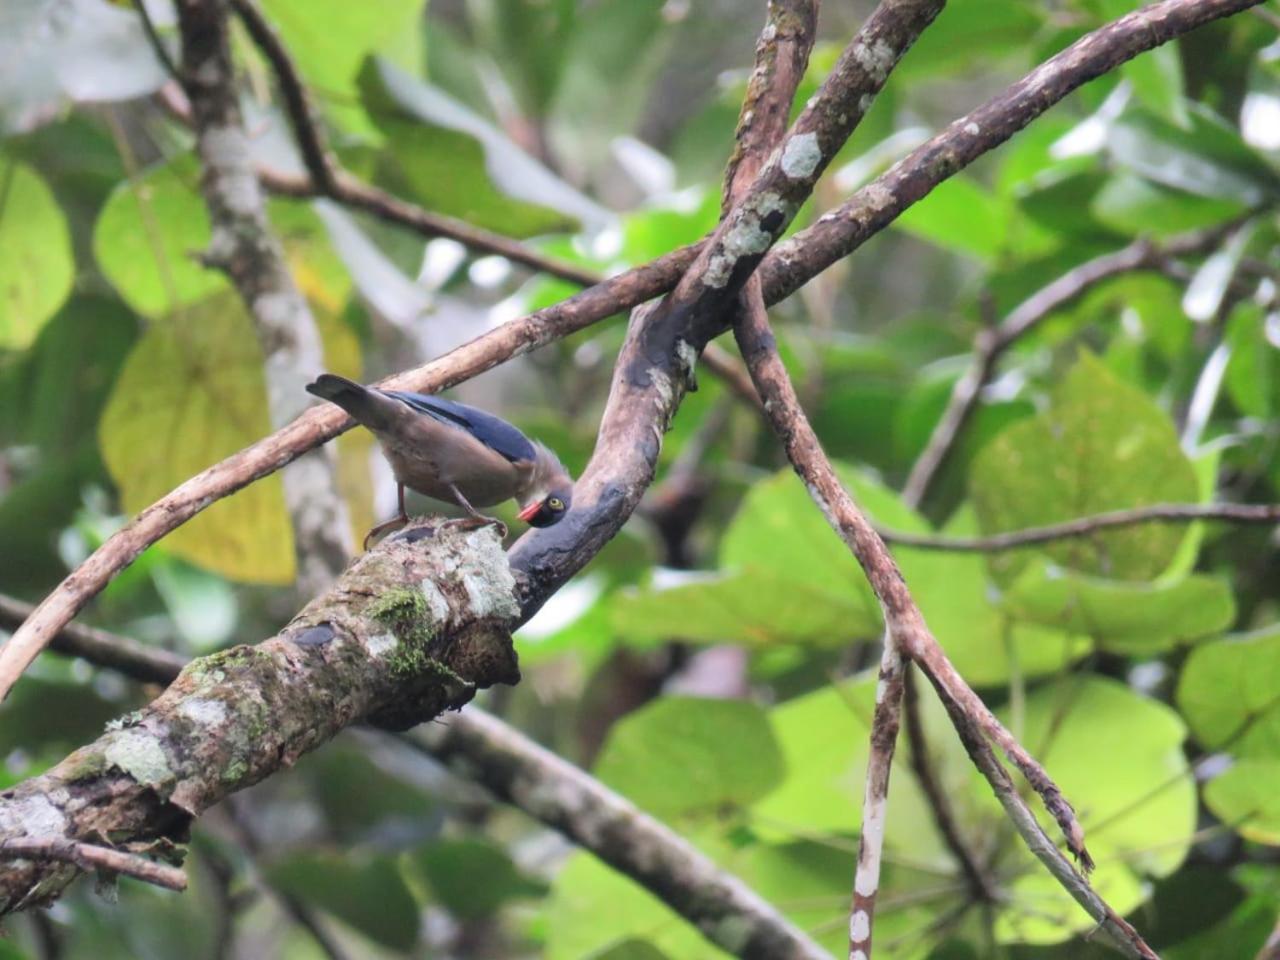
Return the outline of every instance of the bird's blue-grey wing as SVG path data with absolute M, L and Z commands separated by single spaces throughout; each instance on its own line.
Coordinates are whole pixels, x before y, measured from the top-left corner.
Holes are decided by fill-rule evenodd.
M 415 410 L 441 421 L 460 427 L 511 462 L 529 462 L 535 460 L 536 452 L 531 441 L 518 429 L 503 419 L 479 409 L 438 396 L 402 391 L 384 391 L 387 395 L 399 400 Z

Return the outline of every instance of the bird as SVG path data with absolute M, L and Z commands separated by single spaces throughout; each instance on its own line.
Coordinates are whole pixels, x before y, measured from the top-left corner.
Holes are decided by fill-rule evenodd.
M 549 527 L 561 521 L 571 507 L 573 480 L 554 453 L 542 444 L 531 440 L 512 424 L 483 410 L 438 396 L 368 387 L 334 374 L 323 373 L 305 387 L 309 393 L 335 404 L 374 434 L 392 468 L 397 484 L 399 515 L 371 529 L 364 541 L 365 550 L 376 535 L 409 522 L 404 500 L 406 488 L 462 508 L 469 517 L 461 521 L 477 527 L 494 524 L 505 538 L 507 529 L 499 519 L 482 514 L 475 508 L 492 506 L 513 498 L 520 504 L 519 518 L 534 527 Z

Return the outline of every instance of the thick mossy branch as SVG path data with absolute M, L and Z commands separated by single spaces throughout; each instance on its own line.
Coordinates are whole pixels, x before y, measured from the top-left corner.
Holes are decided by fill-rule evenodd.
M 75 752 L 45 774 L 0 793 L 0 838 L 67 839 L 134 849 L 161 841 L 184 841 L 192 819 L 224 797 L 271 775 L 359 720 L 401 730 L 463 705 L 481 688 L 520 679 L 510 633 L 520 612 L 513 596 L 514 582 L 500 543 L 491 528 L 468 532 L 438 522 L 413 525 L 355 562 L 328 591 L 311 602 L 279 634 L 255 646 L 240 646 L 191 662 L 157 701 L 110 724 L 102 737 Z M 73 865 L 53 862 L 13 861 L 0 877 L 0 914 L 54 899 L 80 871 Z

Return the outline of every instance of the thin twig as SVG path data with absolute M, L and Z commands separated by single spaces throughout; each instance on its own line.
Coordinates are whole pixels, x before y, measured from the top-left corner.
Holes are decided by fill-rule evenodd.
M 152 861 L 140 856 L 108 847 L 76 841 L 63 837 L 21 837 L 0 839 L 0 860 L 37 860 L 56 861 L 71 864 L 85 871 L 95 870 L 130 876 L 150 884 L 174 891 L 186 890 L 187 877 L 181 869 Z
M 318 114 L 289 52 L 271 24 L 252 0 L 232 0 L 232 6 L 249 34 L 273 68 L 284 100 L 284 104 L 309 177 L 298 177 L 260 167 L 258 174 L 264 185 L 273 192 L 296 197 L 326 197 L 349 206 L 365 210 L 431 237 L 449 237 L 472 249 L 499 255 L 535 270 L 584 286 L 593 286 L 603 279 L 596 271 L 541 253 L 514 239 L 472 226 L 464 221 L 425 210 L 364 183 L 342 170 L 326 144 Z
M 920 711 L 919 696 L 913 670 L 909 669 L 904 674 L 904 726 L 910 747 L 910 764 L 917 781 L 926 797 L 937 827 L 945 845 L 955 858 L 965 879 L 972 897 L 979 902 L 995 902 L 997 895 L 996 885 L 961 834 L 944 787 L 938 780 L 924 733 L 923 718 Z
M 978 537 L 957 537 L 913 533 L 884 529 L 877 529 L 884 540 L 898 546 L 929 550 L 964 552 L 999 552 L 1063 539 L 1088 536 L 1103 530 L 1149 523 L 1182 523 L 1200 521 L 1218 521 L 1239 524 L 1257 524 L 1280 523 L 1280 504 L 1158 504 L 1150 506 L 1123 509 L 1044 526 L 1011 531 Z
M 1117 251 L 1102 255 L 1073 268 L 1023 301 L 995 328 L 984 327 L 975 338 L 973 346 L 974 361 L 954 386 L 946 408 L 935 426 L 924 449 L 913 465 L 902 493 L 903 502 L 912 507 L 919 506 L 957 443 L 965 426 L 977 408 L 981 391 L 992 378 L 999 360 L 1017 341 L 1037 327 L 1042 321 L 1103 281 L 1133 271 L 1161 268 L 1170 258 L 1204 252 L 1220 241 L 1230 227 L 1223 226 L 1189 232 L 1158 244 L 1143 237 Z

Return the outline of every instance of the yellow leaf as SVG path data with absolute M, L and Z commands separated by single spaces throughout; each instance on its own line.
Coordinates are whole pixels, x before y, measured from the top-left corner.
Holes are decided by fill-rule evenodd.
M 99 426 L 99 440 L 105 464 L 120 490 L 125 509 L 134 514 L 192 476 L 270 433 L 261 351 L 253 328 L 236 295 L 227 292 L 196 304 L 151 327 L 132 350 L 113 389 Z M 164 542 L 167 549 L 195 564 L 237 581 L 287 585 L 295 578 L 294 547 L 279 473 L 254 483 L 215 504 L 173 532 Z

